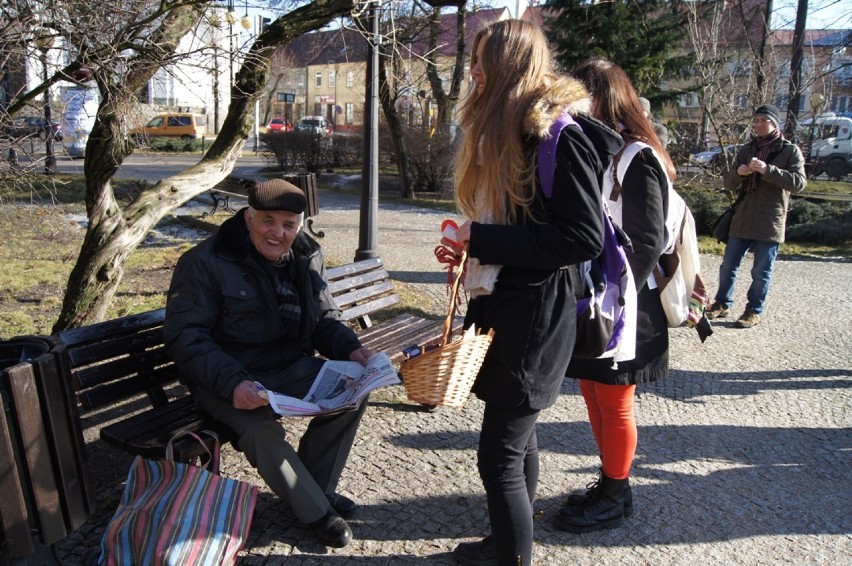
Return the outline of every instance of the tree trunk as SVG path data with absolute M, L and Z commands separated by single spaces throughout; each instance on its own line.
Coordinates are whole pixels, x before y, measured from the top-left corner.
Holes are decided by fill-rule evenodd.
M 334 18 L 349 12 L 353 5 L 351 0 L 317 0 L 276 20 L 256 39 L 236 77 L 228 113 L 213 145 L 197 164 L 144 190 L 122 210 L 112 190 L 111 179 L 120 165 L 127 150 L 118 125 L 120 102 L 119 90 L 109 80 L 100 80 L 102 103 L 87 146 L 84 168 L 86 176 L 86 202 L 89 224 L 79 256 L 70 276 L 60 315 L 53 328 L 55 332 L 101 320 L 121 281 L 124 262 L 142 241 L 147 233 L 167 214 L 185 202 L 213 186 L 230 173 L 251 130 L 253 104 L 268 80 L 270 59 L 275 48 L 306 32 L 321 28 Z M 162 59 L 147 61 L 150 75 L 164 63 Z M 185 21 L 181 20 L 167 33 L 178 31 Z M 124 92 L 136 92 L 124 83 Z
M 412 164 L 406 146 L 405 135 L 402 128 L 402 124 L 392 96 L 387 69 L 388 58 L 386 53 L 380 53 L 379 62 L 379 98 L 394 148 L 397 161 L 398 172 L 401 185 L 401 198 L 414 198 L 413 183 Z

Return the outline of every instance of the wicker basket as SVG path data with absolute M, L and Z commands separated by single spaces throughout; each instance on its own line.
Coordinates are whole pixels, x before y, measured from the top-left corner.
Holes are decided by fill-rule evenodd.
M 409 400 L 424 404 L 454 407 L 462 407 L 468 396 L 493 338 L 493 331 L 452 342 L 450 335 L 456 308 L 460 281 L 466 259 L 466 251 L 462 256 L 460 269 L 454 281 L 450 298 L 449 312 L 444 323 L 441 345 L 416 357 L 405 359 L 400 367 L 403 383 Z

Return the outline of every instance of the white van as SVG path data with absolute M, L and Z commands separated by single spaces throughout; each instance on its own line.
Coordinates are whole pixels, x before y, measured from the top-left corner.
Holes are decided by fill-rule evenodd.
M 852 118 L 846 116 L 824 115 L 819 117 L 813 123 L 809 120 L 804 121 L 800 124 L 799 131 L 805 143 L 812 140 L 806 160 L 808 177 L 815 177 L 824 173 L 832 180 L 842 180 L 852 172 Z
M 332 133 L 332 128 L 326 119 L 322 116 L 303 116 L 297 126 L 297 131 L 311 133 L 322 136 L 330 136 Z

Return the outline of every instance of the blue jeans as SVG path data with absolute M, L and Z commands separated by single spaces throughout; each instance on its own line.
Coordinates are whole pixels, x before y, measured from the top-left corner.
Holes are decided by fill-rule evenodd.
M 765 301 L 769 290 L 772 271 L 777 255 L 779 243 L 730 237 L 727 242 L 719 276 L 719 287 L 714 301 L 729 308 L 732 306 L 734 289 L 740 265 L 746 253 L 751 249 L 755 255 L 751 272 L 752 282 L 747 293 L 748 300 L 746 308 L 754 311 L 759 314 L 763 313 Z

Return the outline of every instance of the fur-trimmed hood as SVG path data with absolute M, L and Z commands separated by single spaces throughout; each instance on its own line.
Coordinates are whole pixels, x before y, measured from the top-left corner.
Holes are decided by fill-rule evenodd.
M 591 110 L 591 98 L 586 88 L 578 80 L 564 76 L 555 79 L 546 93 L 532 106 L 525 119 L 524 131 L 541 139 L 548 139 L 550 135 L 549 129 L 559 116 L 566 112 L 572 115 L 581 114 L 589 114 Z

